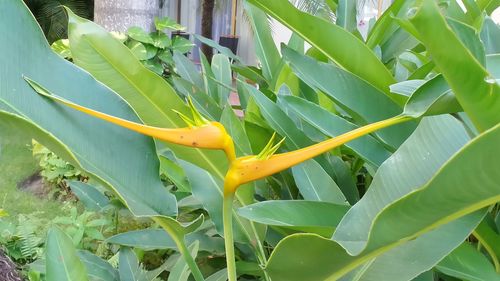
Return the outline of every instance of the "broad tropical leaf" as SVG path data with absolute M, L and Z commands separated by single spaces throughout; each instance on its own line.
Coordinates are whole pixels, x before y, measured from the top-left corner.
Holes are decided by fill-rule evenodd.
M 88 251 L 80 250 L 77 253 L 77 254 L 81 261 L 84 263 L 88 273 L 89 281 L 119 281 L 119 274 L 117 270 L 108 262 L 97 256 Z
M 444 18 L 441 14 L 436 3 L 432 0 L 422 0 L 414 16 L 410 17 L 410 21 L 419 33 L 421 39 L 429 52 L 433 57 L 434 61 L 448 82 L 459 102 L 478 130 L 483 131 L 494 126 L 500 122 L 500 115 L 498 115 L 500 108 L 500 86 L 482 65 L 473 56 L 448 26 Z M 450 46 L 447 48 L 442 48 L 443 45 Z
M 52 227 L 48 233 L 46 245 L 46 277 L 47 281 L 88 281 L 87 270 L 77 254 L 72 241 L 62 230 L 57 227 Z
M 269 81 L 267 82 L 273 81 L 273 77 L 278 69 L 280 64 L 281 59 L 275 44 L 268 24 L 266 15 L 262 11 L 251 5 L 246 4 L 245 9 L 250 17 L 255 37 L 256 53 L 262 65 L 262 75 Z
M 71 190 L 85 206 L 86 209 L 91 210 L 101 210 L 109 204 L 109 199 L 98 190 L 94 187 L 88 184 L 81 182 L 77 181 L 73 181 L 69 183 Z
M 352 34 L 340 27 L 324 20 L 301 11 L 296 8 L 287 0 L 277 0 L 273 1 L 259 0 L 249 0 L 248 2 L 261 9 L 302 37 L 313 46 L 322 52 L 330 59 L 335 62 L 348 71 L 358 76 L 373 85 L 384 93 L 389 94 L 389 85 L 394 83 L 395 80 L 387 69 L 378 59 L 373 52 L 356 37 Z M 332 41 L 337 42 L 337 44 L 332 44 Z
M 335 228 L 349 208 L 349 206 L 323 202 L 299 200 L 274 200 L 261 202 L 243 207 L 238 209 L 238 215 L 253 221 L 268 225 L 285 227 L 292 229 L 306 231 L 328 236 L 332 234 Z
M 139 261 L 136 255 L 132 249 L 127 247 L 122 247 L 119 252 L 119 275 L 121 281 L 145 281 L 140 279 L 142 269 L 139 264 Z
M 379 90 L 353 74 L 331 64 L 318 62 L 313 59 L 298 53 L 288 48 L 284 48 L 283 51 L 284 56 L 290 63 L 294 71 L 300 78 L 311 86 L 316 88 L 322 91 L 335 101 L 340 107 L 348 112 L 354 119 L 358 125 L 362 125 L 375 122 L 395 116 L 401 113 L 402 107 L 386 96 Z M 376 133 L 383 141 L 395 148 L 397 148 L 411 133 L 414 129 L 414 124 L 404 124 L 397 126 L 382 130 Z
M 352 213 L 346 216 L 333 237 L 351 253 L 356 254 L 366 249 L 368 251 L 385 246 L 396 241 L 406 241 L 430 230 L 495 203 L 500 200 L 500 187 L 496 182 L 497 173 L 493 172 L 498 165 L 499 152 L 496 145 L 500 139 L 500 126 L 498 125 L 475 138 L 445 163 L 440 169 L 427 183 L 402 197 L 398 198 L 380 211 L 373 210 L 376 215 L 373 221 L 368 223 L 357 221 L 355 226 L 349 222 L 359 217 L 361 208 L 372 208 L 373 202 L 366 201 L 359 204 L 359 208 L 352 207 Z M 396 221 L 403 221 L 408 222 L 397 227 L 397 231 L 387 232 L 387 228 L 391 228 Z M 365 234 L 361 234 L 360 227 L 366 230 Z M 482 157 L 487 150 L 489 157 Z M 349 223 L 351 230 L 344 229 Z M 475 192 L 469 192 L 470 188 L 474 188 Z M 434 206 L 430 210 L 426 206 Z M 424 207 L 428 211 L 422 211 Z M 446 143 L 449 147 L 451 142 Z M 350 234 L 348 239 L 346 233 Z
M 299 98 L 291 96 L 283 97 L 283 101 L 306 122 L 313 126 L 329 137 L 334 137 L 352 130 L 358 127 L 350 122 L 338 116 L 315 104 Z M 351 149 L 368 162 L 376 167 L 380 166 L 391 154 L 378 140 L 371 136 L 368 135 L 347 143 L 346 146 Z
M 410 241 L 397 241 L 385 247 L 364 251 L 355 257 L 348 254 L 337 242 L 309 235 L 293 235 L 284 239 L 273 252 L 267 270 L 275 280 L 303 280 L 302 272 L 315 273 L 306 280 L 336 280 L 347 274 L 355 276 L 361 280 L 409 280 L 432 267 L 457 246 L 469 235 L 482 217 L 483 213 L 475 213 L 447 224 Z M 346 218 L 349 218 L 349 213 L 354 213 L 353 208 L 359 209 L 363 205 L 371 204 L 380 209 L 385 203 L 377 201 L 389 199 L 386 195 L 399 196 L 424 183 L 420 178 L 422 174 L 428 178 L 439 168 L 439 164 L 444 162 L 467 141 L 467 135 L 459 122 L 450 117 L 441 116 L 424 119 L 417 129 L 403 145 L 379 168 L 372 184 L 361 201 L 350 210 L 337 228 L 335 236 L 341 231 L 350 237 L 354 237 L 362 232 L 359 228 L 365 221 L 371 222 L 372 212 L 376 214 L 376 209 L 365 211 L 347 224 Z M 291 259 L 289 251 L 295 251 L 297 259 Z M 449 144 L 458 141 L 453 148 L 448 148 Z M 376 194 L 381 192 L 387 194 L 381 197 Z M 436 159 L 428 157 L 427 153 L 434 155 Z M 387 179 L 381 186 L 382 178 Z M 434 145 L 442 141 L 441 145 Z M 410 267 L 408 260 L 412 261 Z M 309 245 L 304 247 L 298 245 Z M 416 147 L 421 148 L 415 151 Z
M 500 275 L 497 273 L 492 265 L 484 255 L 467 242 L 465 242 L 439 263 L 436 267 L 438 270 L 448 275 L 465 280 L 478 281 L 500 281 Z
M 162 229 L 141 229 L 143 230 L 138 230 L 121 233 L 113 236 L 107 239 L 106 242 L 113 244 L 141 249 L 147 251 L 167 249 L 177 250 L 177 245 L 171 236 Z M 190 245 L 195 241 L 200 241 L 200 250 L 215 253 L 223 253 L 224 249 L 223 240 L 219 237 L 211 237 L 197 231 L 186 235 L 185 238 L 186 244 Z
M 175 215 L 177 211 L 175 198 L 166 191 L 158 176 L 159 166 L 154 145 L 150 139 L 63 107 L 37 94 L 23 79 L 23 75 L 37 81 L 58 95 L 83 105 L 134 121 L 139 121 L 133 110 L 120 98 L 108 88 L 99 83 L 86 72 L 63 59 L 53 52 L 48 45 L 35 20 L 21 1 L 9 1 L 1 3 L 0 16 L 0 30 L 6 41 L 0 48 L 4 67 L 0 71 L 1 82 L 0 87 L 0 108 L 11 113 L 5 118 L 0 118 L 0 122 L 12 127 L 16 123 L 21 124 L 19 130 L 36 139 L 61 157 L 113 190 L 136 216 Z

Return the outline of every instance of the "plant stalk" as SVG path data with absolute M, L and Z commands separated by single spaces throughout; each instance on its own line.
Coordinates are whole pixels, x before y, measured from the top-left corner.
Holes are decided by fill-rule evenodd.
M 184 236 L 179 235 L 170 225 L 161 222 L 161 220 L 154 217 L 152 219 L 157 223 L 168 233 L 175 243 L 179 251 L 183 257 L 191 272 L 193 276 L 196 281 L 203 281 L 205 280 L 198 266 L 193 258 L 190 253 L 190 252 L 185 243 Z
M 234 241 L 232 227 L 232 213 L 234 196 L 234 192 L 225 192 L 223 202 L 223 217 L 224 235 L 225 245 L 226 259 L 228 275 L 228 281 L 237 281 L 235 258 L 234 247 Z
M 176 242 L 179 251 L 185 259 L 186 263 L 190 269 L 193 276 L 196 281 L 203 281 L 205 280 L 198 266 L 195 261 L 191 255 L 189 250 L 186 245 L 184 239 L 181 239 L 183 240 L 179 243 Z

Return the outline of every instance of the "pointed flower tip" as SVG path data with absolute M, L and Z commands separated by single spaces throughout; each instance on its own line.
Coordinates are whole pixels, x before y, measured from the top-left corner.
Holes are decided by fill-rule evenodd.
M 278 143 L 274 144 L 274 141 L 276 137 L 276 133 L 273 133 L 273 134 L 269 141 L 263 149 L 256 157 L 256 159 L 261 160 L 266 160 L 268 159 L 275 154 L 275 153 L 286 139 L 286 137 L 280 140 Z
M 210 123 L 207 119 L 203 117 L 199 111 L 196 108 L 190 96 L 188 96 L 187 101 L 189 107 L 192 115 L 192 119 L 188 117 L 184 114 L 176 110 L 172 110 L 178 114 L 189 127 L 200 127 L 206 125 Z
M 171 110 L 180 116 L 179 117 L 189 126 L 187 127 L 193 128 L 191 127 L 196 127 L 196 126 L 195 122 L 188 117 L 182 113 L 174 109 Z
M 48 97 L 52 97 L 52 95 L 49 91 L 39 84 L 33 80 L 28 77 L 23 75 L 23 78 L 34 91 L 39 94 Z
M 196 108 L 192 100 L 191 96 L 188 96 L 188 104 L 191 110 L 193 116 L 193 120 L 194 120 L 196 125 L 198 126 L 202 126 L 208 124 L 209 122 L 208 120 L 204 118 L 201 114 Z

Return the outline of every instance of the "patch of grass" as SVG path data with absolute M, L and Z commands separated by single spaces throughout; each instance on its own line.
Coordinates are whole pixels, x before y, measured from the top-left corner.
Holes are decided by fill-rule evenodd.
M 0 132 L 0 207 L 6 210 L 10 216 L 15 216 L 19 214 L 29 214 L 35 212 L 43 212 L 46 219 L 51 219 L 61 213 L 62 203 L 51 200 L 47 200 L 39 198 L 30 193 L 22 191 L 17 188 L 17 184 L 24 179 L 36 172 L 38 167 L 37 162 L 33 157 L 30 149 L 31 139 L 23 138 L 12 132 L 6 131 Z

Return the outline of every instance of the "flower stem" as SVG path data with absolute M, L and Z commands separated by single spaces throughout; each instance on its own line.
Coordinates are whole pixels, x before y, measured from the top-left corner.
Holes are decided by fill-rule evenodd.
M 224 234 L 226 257 L 227 268 L 228 274 L 228 281 L 237 281 L 235 258 L 233 233 L 232 228 L 232 213 L 233 205 L 234 193 L 231 192 L 227 193 L 225 191 L 223 202 L 223 216 Z
M 185 244 L 184 235 L 179 234 L 179 232 L 174 229 L 170 224 L 164 223 L 158 218 L 153 217 L 152 219 L 162 227 L 169 235 L 175 243 L 179 251 L 183 257 L 191 272 L 193 276 L 196 281 L 203 281 L 205 280 L 198 266 L 195 261 L 191 255 L 189 250 Z

